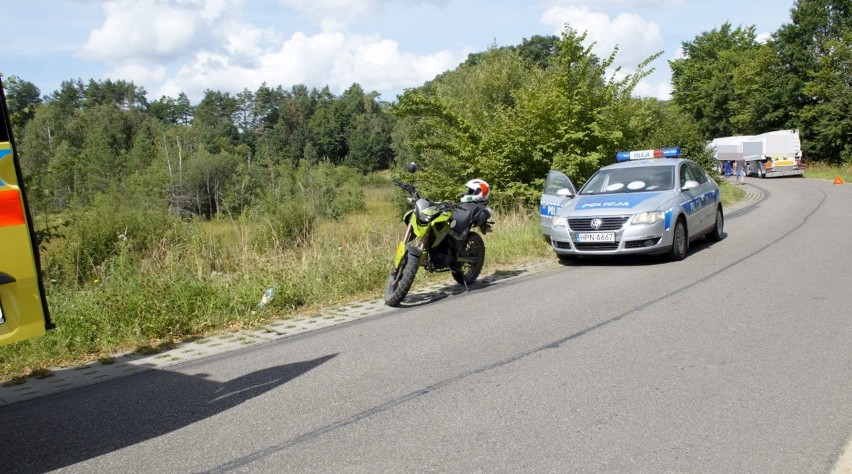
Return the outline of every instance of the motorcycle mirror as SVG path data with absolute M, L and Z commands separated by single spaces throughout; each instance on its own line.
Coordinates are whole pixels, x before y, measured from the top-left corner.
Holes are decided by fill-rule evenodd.
M 407 164 L 407 171 L 410 173 L 414 173 L 416 172 L 418 168 L 416 164 L 417 163 L 411 162 Z

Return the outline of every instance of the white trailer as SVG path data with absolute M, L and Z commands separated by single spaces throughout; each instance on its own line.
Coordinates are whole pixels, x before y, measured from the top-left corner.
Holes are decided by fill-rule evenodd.
M 801 143 L 798 130 L 779 130 L 752 136 L 740 136 L 722 137 L 712 140 L 709 144 L 719 162 L 734 161 L 740 166 L 745 166 L 747 174 L 764 178 L 782 176 L 803 176 L 805 168 L 802 158 Z

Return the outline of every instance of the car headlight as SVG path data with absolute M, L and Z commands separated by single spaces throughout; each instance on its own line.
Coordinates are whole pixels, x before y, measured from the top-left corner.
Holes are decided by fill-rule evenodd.
M 651 212 L 647 212 L 636 214 L 632 220 L 632 224 L 653 224 L 659 221 L 664 220 L 664 211 L 653 211 Z
M 562 216 L 557 216 L 552 219 L 552 227 L 567 227 L 567 221 L 566 217 Z

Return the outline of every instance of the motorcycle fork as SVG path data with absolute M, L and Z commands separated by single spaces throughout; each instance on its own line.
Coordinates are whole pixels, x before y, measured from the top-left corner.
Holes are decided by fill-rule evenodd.
M 412 240 L 413 236 L 413 231 L 411 225 L 407 225 L 406 231 L 402 240 L 398 243 L 397 247 L 394 261 L 394 265 L 392 269 L 393 272 L 396 272 L 401 264 L 403 258 L 405 258 L 407 251 L 407 244 Z

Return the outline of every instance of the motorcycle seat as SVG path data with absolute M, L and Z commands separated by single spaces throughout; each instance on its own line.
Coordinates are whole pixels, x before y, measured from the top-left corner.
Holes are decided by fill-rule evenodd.
M 461 203 L 452 211 L 451 221 L 456 225 L 451 224 L 451 228 L 457 232 L 461 232 L 474 226 L 480 225 L 487 220 L 487 212 L 485 212 L 486 207 L 477 203 Z

